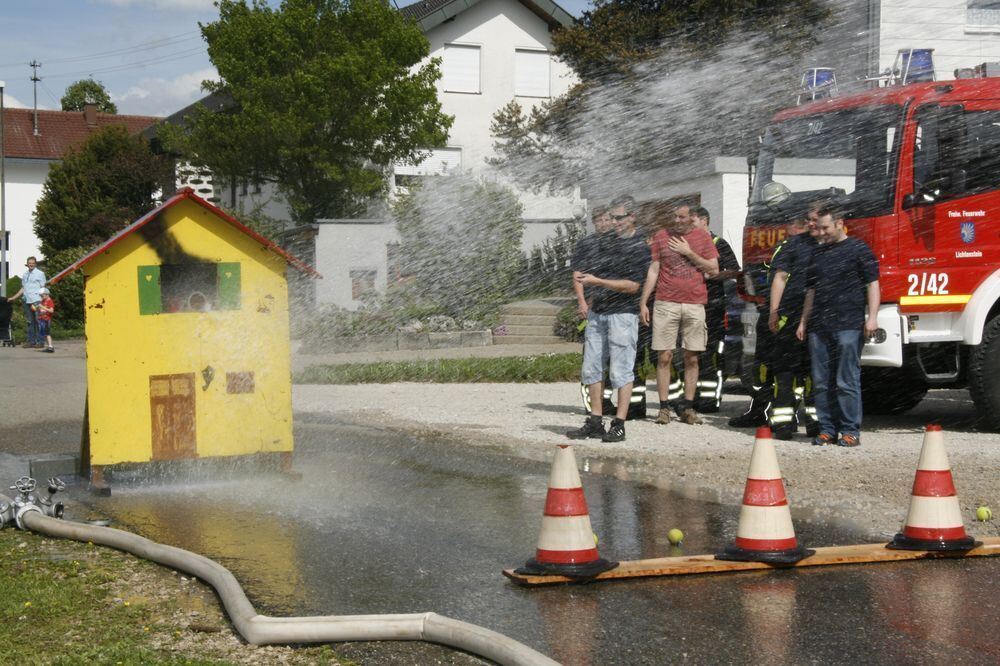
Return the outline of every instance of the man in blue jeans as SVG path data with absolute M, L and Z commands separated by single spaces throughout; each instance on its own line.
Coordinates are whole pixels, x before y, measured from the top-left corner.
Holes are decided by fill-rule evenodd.
M 43 272 L 36 267 L 37 261 L 35 256 L 29 256 L 26 263 L 26 270 L 21 277 L 22 283 L 21 288 L 18 292 L 7 299 L 10 303 L 23 295 L 24 309 L 27 329 L 25 347 L 43 347 L 44 340 L 39 334 L 37 314 L 37 307 L 41 300 L 40 290 L 46 285 L 46 278 Z
M 844 224 L 844 212 L 835 206 L 827 205 L 820 209 L 817 224 L 822 244 L 815 249 L 807 275 L 807 287 L 801 320 L 796 333 L 798 339 L 805 340 L 807 330 L 817 417 L 821 432 L 812 440 L 815 445 L 837 444 L 846 448 L 860 445 L 860 428 L 862 416 L 860 355 L 864 342 L 876 332 L 878 307 L 880 302 L 879 265 L 870 248 L 860 239 L 848 237 Z
M 574 279 L 591 294 L 585 336 L 581 381 L 588 387 L 591 412 L 582 428 L 565 433 L 571 439 L 599 438 L 606 442 L 619 442 L 625 439 L 624 422 L 628 411 L 634 378 L 633 370 L 638 334 L 639 309 L 638 294 L 650 262 L 650 252 L 645 240 L 635 231 L 636 203 L 631 197 L 622 197 L 612 202 L 611 211 L 615 234 L 602 237 L 598 251 L 591 253 L 586 265 L 575 266 Z M 602 401 L 604 366 L 609 361 L 609 380 L 612 388 L 618 391 L 617 412 L 607 431 L 604 426 Z

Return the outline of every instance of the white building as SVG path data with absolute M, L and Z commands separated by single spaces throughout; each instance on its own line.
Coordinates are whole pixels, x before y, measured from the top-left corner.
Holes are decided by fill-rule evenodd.
M 124 125 L 130 132 L 137 133 L 157 122 L 157 117 L 106 114 L 98 112 L 96 105 L 88 105 L 84 112 L 71 112 L 9 108 L 5 108 L 3 113 L 5 185 L 5 218 L 9 239 L 9 254 L 10 276 L 19 275 L 28 256 L 35 256 L 42 259 L 37 238 L 33 229 L 35 209 L 51 166 L 61 160 L 68 150 L 80 144 L 92 133 L 110 125 Z

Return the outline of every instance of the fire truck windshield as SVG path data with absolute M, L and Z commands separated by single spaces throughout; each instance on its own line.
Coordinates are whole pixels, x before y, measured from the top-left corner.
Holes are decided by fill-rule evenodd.
M 767 128 L 761 145 L 747 223 L 758 224 L 782 222 L 802 212 L 811 201 L 824 196 L 841 195 L 852 217 L 867 217 L 891 212 L 892 208 L 902 109 L 895 105 L 881 105 L 835 111 L 788 119 Z

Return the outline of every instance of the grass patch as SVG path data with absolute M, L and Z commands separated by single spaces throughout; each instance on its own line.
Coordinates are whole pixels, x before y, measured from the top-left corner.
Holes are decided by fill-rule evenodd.
M 582 357 L 581 353 L 567 353 L 519 357 L 447 359 L 395 362 L 359 363 L 311 366 L 295 375 L 295 384 L 344 384 L 409 382 L 452 383 L 490 382 L 499 383 L 536 383 L 574 381 L 579 380 Z
M 111 549 L 69 541 L 51 539 L 8 528 L 0 530 L 0 633 L 0 664 L 229 664 L 252 663 L 314 664 L 347 664 L 328 647 L 257 647 L 246 645 L 233 634 L 210 587 L 154 564 Z

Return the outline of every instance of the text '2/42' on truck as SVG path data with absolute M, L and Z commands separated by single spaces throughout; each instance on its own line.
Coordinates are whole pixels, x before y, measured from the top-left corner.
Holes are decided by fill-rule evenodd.
M 879 260 L 881 295 L 877 335 L 863 347 L 862 391 L 866 413 L 901 413 L 914 407 L 931 387 L 967 387 L 981 417 L 991 426 L 1000 430 L 1000 78 L 976 78 L 878 88 L 854 95 L 816 101 L 777 113 L 762 139 L 744 234 L 744 262 L 751 290 L 761 290 L 763 266 L 783 236 L 784 210 L 798 210 L 823 195 L 836 194 L 848 209 L 848 233 L 865 241 Z M 774 190 L 784 193 L 780 204 L 774 204 Z

